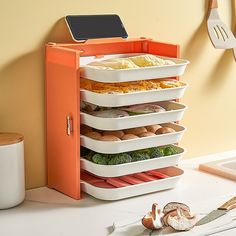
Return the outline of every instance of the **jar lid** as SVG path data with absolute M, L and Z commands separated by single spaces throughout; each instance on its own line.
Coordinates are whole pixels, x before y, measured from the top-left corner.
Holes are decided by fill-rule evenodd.
M 24 139 L 23 135 L 15 133 L 1 133 L 0 131 L 0 146 L 13 144 L 18 143 L 24 140 Z

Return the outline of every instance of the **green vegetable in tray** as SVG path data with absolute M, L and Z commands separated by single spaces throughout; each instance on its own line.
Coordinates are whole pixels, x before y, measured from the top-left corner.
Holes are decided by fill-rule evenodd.
M 167 156 L 176 154 L 179 152 L 172 146 L 168 146 L 164 148 L 163 151 L 164 155 Z
M 127 153 L 121 153 L 119 154 L 115 154 L 110 156 L 110 160 L 108 161 L 108 165 L 116 165 L 120 164 L 127 163 L 131 162 L 132 160 L 131 156 Z
M 149 155 L 147 153 L 143 152 L 144 153 L 138 152 L 134 152 L 131 154 L 132 160 L 132 162 L 140 161 L 150 159 Z
M 151 159 L 152 158 L 163 157 L 164 155 L 164 153 L 162 149 L 157 147 L 153 147 L 155 148 L 150 148 L 148 153 Z
M 167 146 L 160 147 L 156 147 L 139 150 L 134 151 L 125 153 L 113 154 L 107 154 L 97 153 L 93 151 L 89 150 L 83 150 L 84 153 L 88 153 L 86 157 L 86 159 L 91 161 L 97 164 L 106 165 L 115 165 L 133 162 L 139 161 L 166 156 L 168 156 L 173 155 L 178 153 L 178 151 L 175 147 L 171 145 L 167 145 Z
M 107 161 L 107 157 L 103 154 L 96 153 L 97 154 L 95 154 L 92 156 L 92 160 L 94 163 L 103 165 L 107 165 L 108 159 Z

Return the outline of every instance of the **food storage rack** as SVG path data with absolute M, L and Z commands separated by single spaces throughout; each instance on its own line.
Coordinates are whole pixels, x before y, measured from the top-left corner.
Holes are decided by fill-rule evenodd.
M 80 88 L 80 79 L 81 75 L 92 80 L 113 82 L 129 81 L 145 79 L 160 78 L 179 79 L 189 61 L 179 59 L 179 45 L 159 42 L 148 38 L 120 38 L 111 36 L 110 38 L 89 39 L 85 41 L 67 44 L 57 43 L 47 43 L 46 48 L 46 145 L 48 187 L 55 189 L 75 199 L 80 199 L 82 190 L 97 198 L 107 200 L 115 200 L 161 190 L 173 188 L 183 173 L 183 171 L 175 166 L 185 151 L 178 146 L 179 153 L 173 156 L 153 159 L 118 165 L 105 166 L 96 164 L 80 157 L 80 146 L 82 145 L 96 151 L 106 153 L 115 153 L 150 147 L 176 143 L 180 140 L 185 130 L 184 127 L 175 122 L 181 119 L 187 107 L 178 103 L 178 99 L 183 95 L 187 85 L 180 88 L 167 89 L 154 92 L 152 90 L 138 93 L 118 94 L 97 94 Z M 175 66 L 164 69 L 160 67 L 157 71 L 152 72 L 141 69 L 137 72 L 133 71 L 129 74 L 119 75 L 119 73 L 115 75 L 100 74 L 83 66 L 92 61 L 123 56 L 141 54 L 139 53 L 151 54 L 171 58 L 177 62 Z M 173 134 L 166 134 L 155 137 L 149 137 L 132 140 L 113 142 L 97 141 L 80 134 L 80 124 L 85 124 L 94 128 L 104 130 L 117 130 L 156 124 L 167 123 L 177 131 Z M 120 118 L 107 119 L 93 116 L 80 111 L 80 100 L 93 103 L 102 106 L 112 107 L 151 102 L 161 102 L 162 107 L 166 107 L 166 112 Z M 164 179 L 155 178 L 151 181 L 117 188 L 109 188 L 104 184 L 103 179 L 121 177 L 142 172 L 148 173 L 152 171 L 153 176 L 161 174 L 170 176 Z M 154 173 L 157 168 L 159 173 Z M 87 181 L 81 180 L 82 176 Z

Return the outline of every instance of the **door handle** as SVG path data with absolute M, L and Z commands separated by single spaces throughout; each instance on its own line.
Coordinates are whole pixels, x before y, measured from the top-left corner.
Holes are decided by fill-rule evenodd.
M 71 116 L 69 114 L 66 118 L 66 124 L 67 128 L 66 129 L 67 131 L 67 135 L 70 136 L 73 132 L 73 121 Z

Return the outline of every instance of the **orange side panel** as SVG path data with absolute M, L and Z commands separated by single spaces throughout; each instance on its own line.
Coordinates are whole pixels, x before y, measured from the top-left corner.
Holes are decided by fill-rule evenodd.
M 170 57 L 179 57 L 179 45 L 170 44 L 157 42 L 155 41 L 150 41 L 148 45 L 148 53 L 160 55 Z
M 48 181 L 48 186 L 64 193 L 76 199 L 80 199 L 80 163 L 79 156 L 80 148 L 78 140 L 79 136 L 79 82 L 77 76 L 77 71 L 79 68 L 78 57 L 76 53 L 72 51 L 62 50 L 48 46 L 47 45 L 46 52 L 46 137 L 47 143 L 46 147 L 47 157 Z M 66 132 L 67 128 L 66 118 L 69 114 L 73 120 L 73 131 L 69 137 Z

